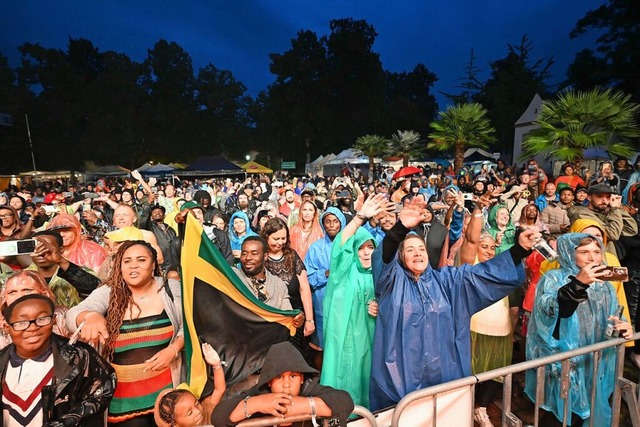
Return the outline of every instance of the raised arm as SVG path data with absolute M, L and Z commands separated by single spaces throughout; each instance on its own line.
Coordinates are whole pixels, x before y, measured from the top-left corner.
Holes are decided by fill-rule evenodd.
M 427 203 L 418 198 L 412 198 L 409 203 L 405 206 L 399 214 L 397 223 L 387 232 L 383 241 L 382 255 L 384 264 L 391 262 L 395 254 L 400 243 L 405 237 L 408 232 L 424 220 Z
M 369 197 L 363 204 L 361 208 L 354 217 L 344 229 L 341 234 L 341 246 L 351 237 L 356 233 L 357 229 L 367 221 L 384 210 L 388 203 L 387 199 L 381 194 L 377 194 Z
M 480 237 L 484 226 L 484 220 L 483 209 L 484 209 L 491 205 L 491 193 L 487 193 L 476 199 L 476 204 L 472 216 L 465 233 L 464 241 L 461 246 L 459 251 L 460 257 L 460 262 L 464 264 L 474 264 Z

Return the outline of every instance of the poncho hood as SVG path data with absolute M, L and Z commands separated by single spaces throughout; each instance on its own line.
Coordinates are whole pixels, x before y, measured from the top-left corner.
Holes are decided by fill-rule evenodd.
M 583 233 L 569 233 L 559 237 L 557 243 L 558 260 L 561 269 L 563 269 L 567 274 L 577 274 L 581 269 L 575 264 L 576 258 L 575 252 L 580 241 L 587 237 L 593 237 L 592 235 Z M 602 262 L 606 264 L 605 249 L 601 241 L 599 245 L 601 249 L 602 257 Z

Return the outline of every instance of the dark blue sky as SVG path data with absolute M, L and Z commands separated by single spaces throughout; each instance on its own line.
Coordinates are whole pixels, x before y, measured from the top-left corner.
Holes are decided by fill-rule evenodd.
M 489 61 L 505 57 L 508 43 L 517 45 L 525 32 L 533 43 L 533 59 L 552 55 L 557 61 L 552 70 L 554 83 L 563 80 L 567 66 L 573 59 L 576 52 L 593 44 L 593 34 L 570 41 L 568 34 L 585 13 L 603 4 L 606 0 L 445 0 L 436 2 L 429 0 L 364 1 L 356 0 L 271 0 L 179 1 L 93 0 L 89 1 L 7 0 L 0 2 L 0 52 L 9 57 L 12 66 L 19 64 L 18 46 L 25 42 L 40 43 L 43 47 L 66 48 L 68 37 L 90 39 L 101 51 L 112 50 L 125 53 L 138 62 L 144 60 L 147 51 L 159 39 L 178 42 L 192 57 L 195 71 L 209 63 L 232 72 L 236 78 L 244 83 L 253 97 L 275 79 L 269 72 L 269 53 L 287 51 L 298 30 L 311 30 L 320 36 L 329 33 L 329 20 L 341 18 L 365 19 L 379 32 L 373 50 L 379 53 L 384 69 L 396 72 L 409 71 L 418 63 L 424 64 L 439 77 L 435 91 L 455 92 L 456 79 L 462 76 L 470 51 L 474 49 L 483 79 L 489 74 Z M 445 99 L 437 95 L 442 107 Z

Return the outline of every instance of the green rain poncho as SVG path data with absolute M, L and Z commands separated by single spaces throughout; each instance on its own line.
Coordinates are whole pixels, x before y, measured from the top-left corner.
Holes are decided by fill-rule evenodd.
M 357 405 L 369 407 L 369 385 L 375 324 L 375 318 L 367 313 L 367 303 L 375 298 L 372 270 L 363 268 L 358 257 L 358 250 L 362 244 L 369 240 L 376 244 L 372 235 L 363 228 L 359 228 L 344 244 L 340 245 L 342 232 L 335 237 L 331 255 L 330 272 L 323 304 L 324 322 L 324 357 L 321 375 L 321 384 L 348 391 Z
M 511 248 L 516 242 L 515 236 L 516 232 L 516 228 L 512 224 L 509 214 L 509 221 L 503 234 L 499 245 L 497 245 L 495 253 L 497 255 Z M 498 228 L 496 220 L 499 209 L 507 209 L 504 204 L 499 204 L 490 209 L 487 221 L 490 227 L 487 232 L 494 238 L 502 231 Z

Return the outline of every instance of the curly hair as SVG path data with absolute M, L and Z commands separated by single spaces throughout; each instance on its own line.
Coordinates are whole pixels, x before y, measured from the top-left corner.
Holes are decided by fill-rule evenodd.
M 290 241 L 289 230 L 287 225 L 281 218 L 271 218 L 265 223 L 260 232 L 260 236 L 268 243 L 269 236 L 281 230 L 286 230 L 286 243 L 283 249 L 283 261 L 286 271 L 294 271 L 294 250 L 289 247 Z
M 192 393 L 187 390 L 177 389 L 169 392 L 163 396 L 160 400 L 158 404 L 158 415 L 161 420 L 169 425 L 173 426 L 175 422 L 175 408 L 178 402 L 183 398 Z
M 154 262 L 154 276 L 160 276 L 160 271 L 157 259 L 157 254 L 155 250 L 149 243 L 140 240 L 123 242 L 115 256 L 113 264 L 113 268 L 105 284 L 111 288 L 106 318 L 109 337 L 105 344 L 103 355 L 107 360 L 111 361 L 113 357 L 115 347 L 115 343 L 119 335 L 119 330 L 122 325 L 126 309 L 129 308 L 130 312 L 130 317 L 133 318 L 133 309 L 135 306 L 140 314 L 141 309 L 132 297 L 132 293 L 123 276 L 122 271 L 122 262 L 125 252 L 130 248 L 138 245 L 146 248 Z

